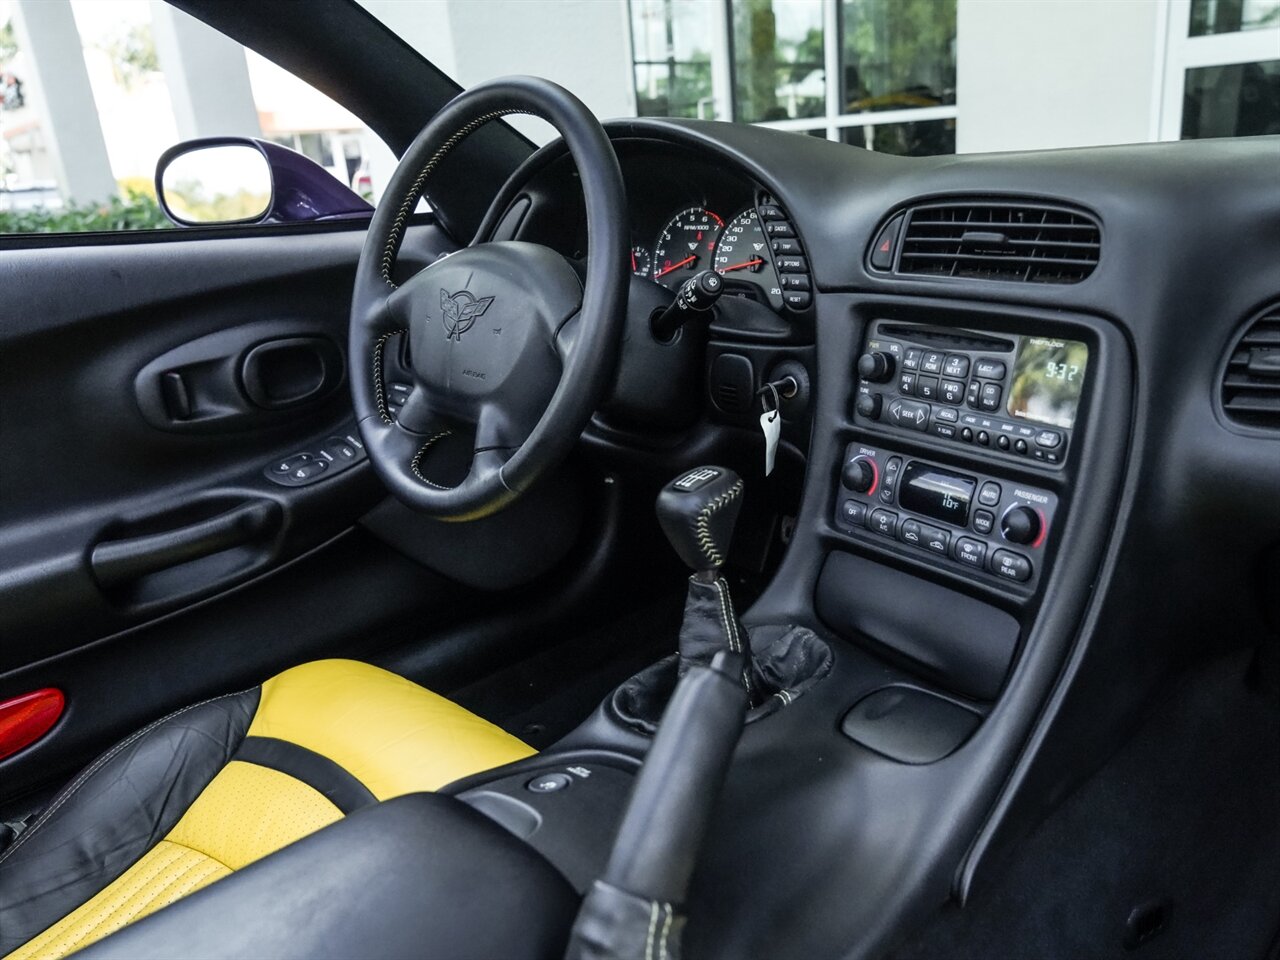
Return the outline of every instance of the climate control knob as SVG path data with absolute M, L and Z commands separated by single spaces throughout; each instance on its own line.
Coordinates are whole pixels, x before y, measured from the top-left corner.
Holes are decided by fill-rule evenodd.
M 859 359 L 857 365 L 857 372 L 862 379 L 871 382 L 886 382 L 893 376 L 895 365 L 893 357 L 883 352 L 874 351 L 863 355 Z
M 1033 509 L 1027 506 L 1013 506 L 1007 510 L 1001 520 L 1001 532 L 1005 540 L 1019 544 L 1030 544 L 1037 540 L 1042 530 L 1042 521 L 1040 515 Z
M 877 471 L 874 462 L 864 456 L 857 456 L 846 463 L 842 472 L 841 482 L 846 489 L 858 493 L 865 493 L 872 489 L 876 481 Z

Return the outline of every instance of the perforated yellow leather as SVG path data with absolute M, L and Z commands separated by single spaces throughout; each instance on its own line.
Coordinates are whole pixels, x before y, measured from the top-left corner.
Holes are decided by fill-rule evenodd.
M 288 775 L 256 764 L 233 761 L 219 772 L 175 826 L 166 839 L 197 850 L 236 870 L 340 819 L 343 815 L 334 804 L 315 789 Z
M 379 801 L 410 792 L 433 790 L 456 779 L 532 755 L 535 750 L 472 713 L 392 673 L 356 661 L 326 659 L 287 670 L 263 685 L 257 711 L 246 735 L 287 740 L 329 758 L 362 782 Z M 232 760 L 213 778 L 166 837 L 102 891 L 3 960 L 57 960 L 335 821 L 343 815 L 320 791 L 284 773 L 254 763 Z
M 113 883 L 60 921 L 10 954 L 5 960 L 55 960 L 84 947 L 232 872 L 229 868 L 200 852 L 163 839 Z
M 83 947 L 280 848 L 340 819 L 342 814 L 327 798 L 311 787 L 283 773 L 254 764 L 232 761 L 214 777 L 166 838 L 105 889 L 4 960 L 54 960 Z
M 431 791 L 457 779 L 532 755 L 536 751 L 505 731 L 447 700 L 403 678 L 370 665 L 348 660 L 321 660 L 289 669 L 266 682 L 248 735 L 287 740 L 330 758 L 362 782 L 380 801 L 417 791 Z

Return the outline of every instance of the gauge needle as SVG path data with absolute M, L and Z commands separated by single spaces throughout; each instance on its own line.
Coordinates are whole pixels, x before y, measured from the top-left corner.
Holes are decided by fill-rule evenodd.
M 679 268 L 696 260 L 697 255 L 691 255 L 676 263 L 666 267 L 656 273 L 655 278 L 659 278 Z
M 755 258 L 748 261 L 730 266 L 722 268 L 718 271 L 722 274 L 763 264 L 764 260 L 761 258 Z

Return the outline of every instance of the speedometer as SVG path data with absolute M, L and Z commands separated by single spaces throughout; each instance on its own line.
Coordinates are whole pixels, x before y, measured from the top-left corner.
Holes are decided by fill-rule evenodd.
M 756 209 L 751 206 L 738 214 L 722 232 L 715 252 L 714 267 L 726 280 L 726 293 L 730 293 L 736 287 L 746 295 L 757 294 L 753 299 L 762 299 L 776 310 L 783 306 L 780 283 Z
M 652 278 L 673 290 L 691 276 L 710 267 L 719 234 L 724 227 L 723 219 L 711 211 L 699 206 L 682 210 L 673 216 L 660 233 L 654 247 Z

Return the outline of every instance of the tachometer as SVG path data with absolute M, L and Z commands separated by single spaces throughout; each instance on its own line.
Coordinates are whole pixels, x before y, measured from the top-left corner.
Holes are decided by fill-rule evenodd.
M 675 214 L 660 233 L 654 247 L 652 278 L 673 290 L 694 274 L 710 267 L 718 237 L 724 226 L 723 220 L 716 214 L 702 207 L 690 207 Z
M 735 287 L 750 296 L 753 286 L 758 294 L 754 299 L 762 299 L 776 310 L 783 306 L 780 282 L 770 254 L 767 240 L 754 207 L 749 207 L 738 214 L 723 231 L 715 250 L 714 267 L 726 280 L 725 293 L 731 293 Z

